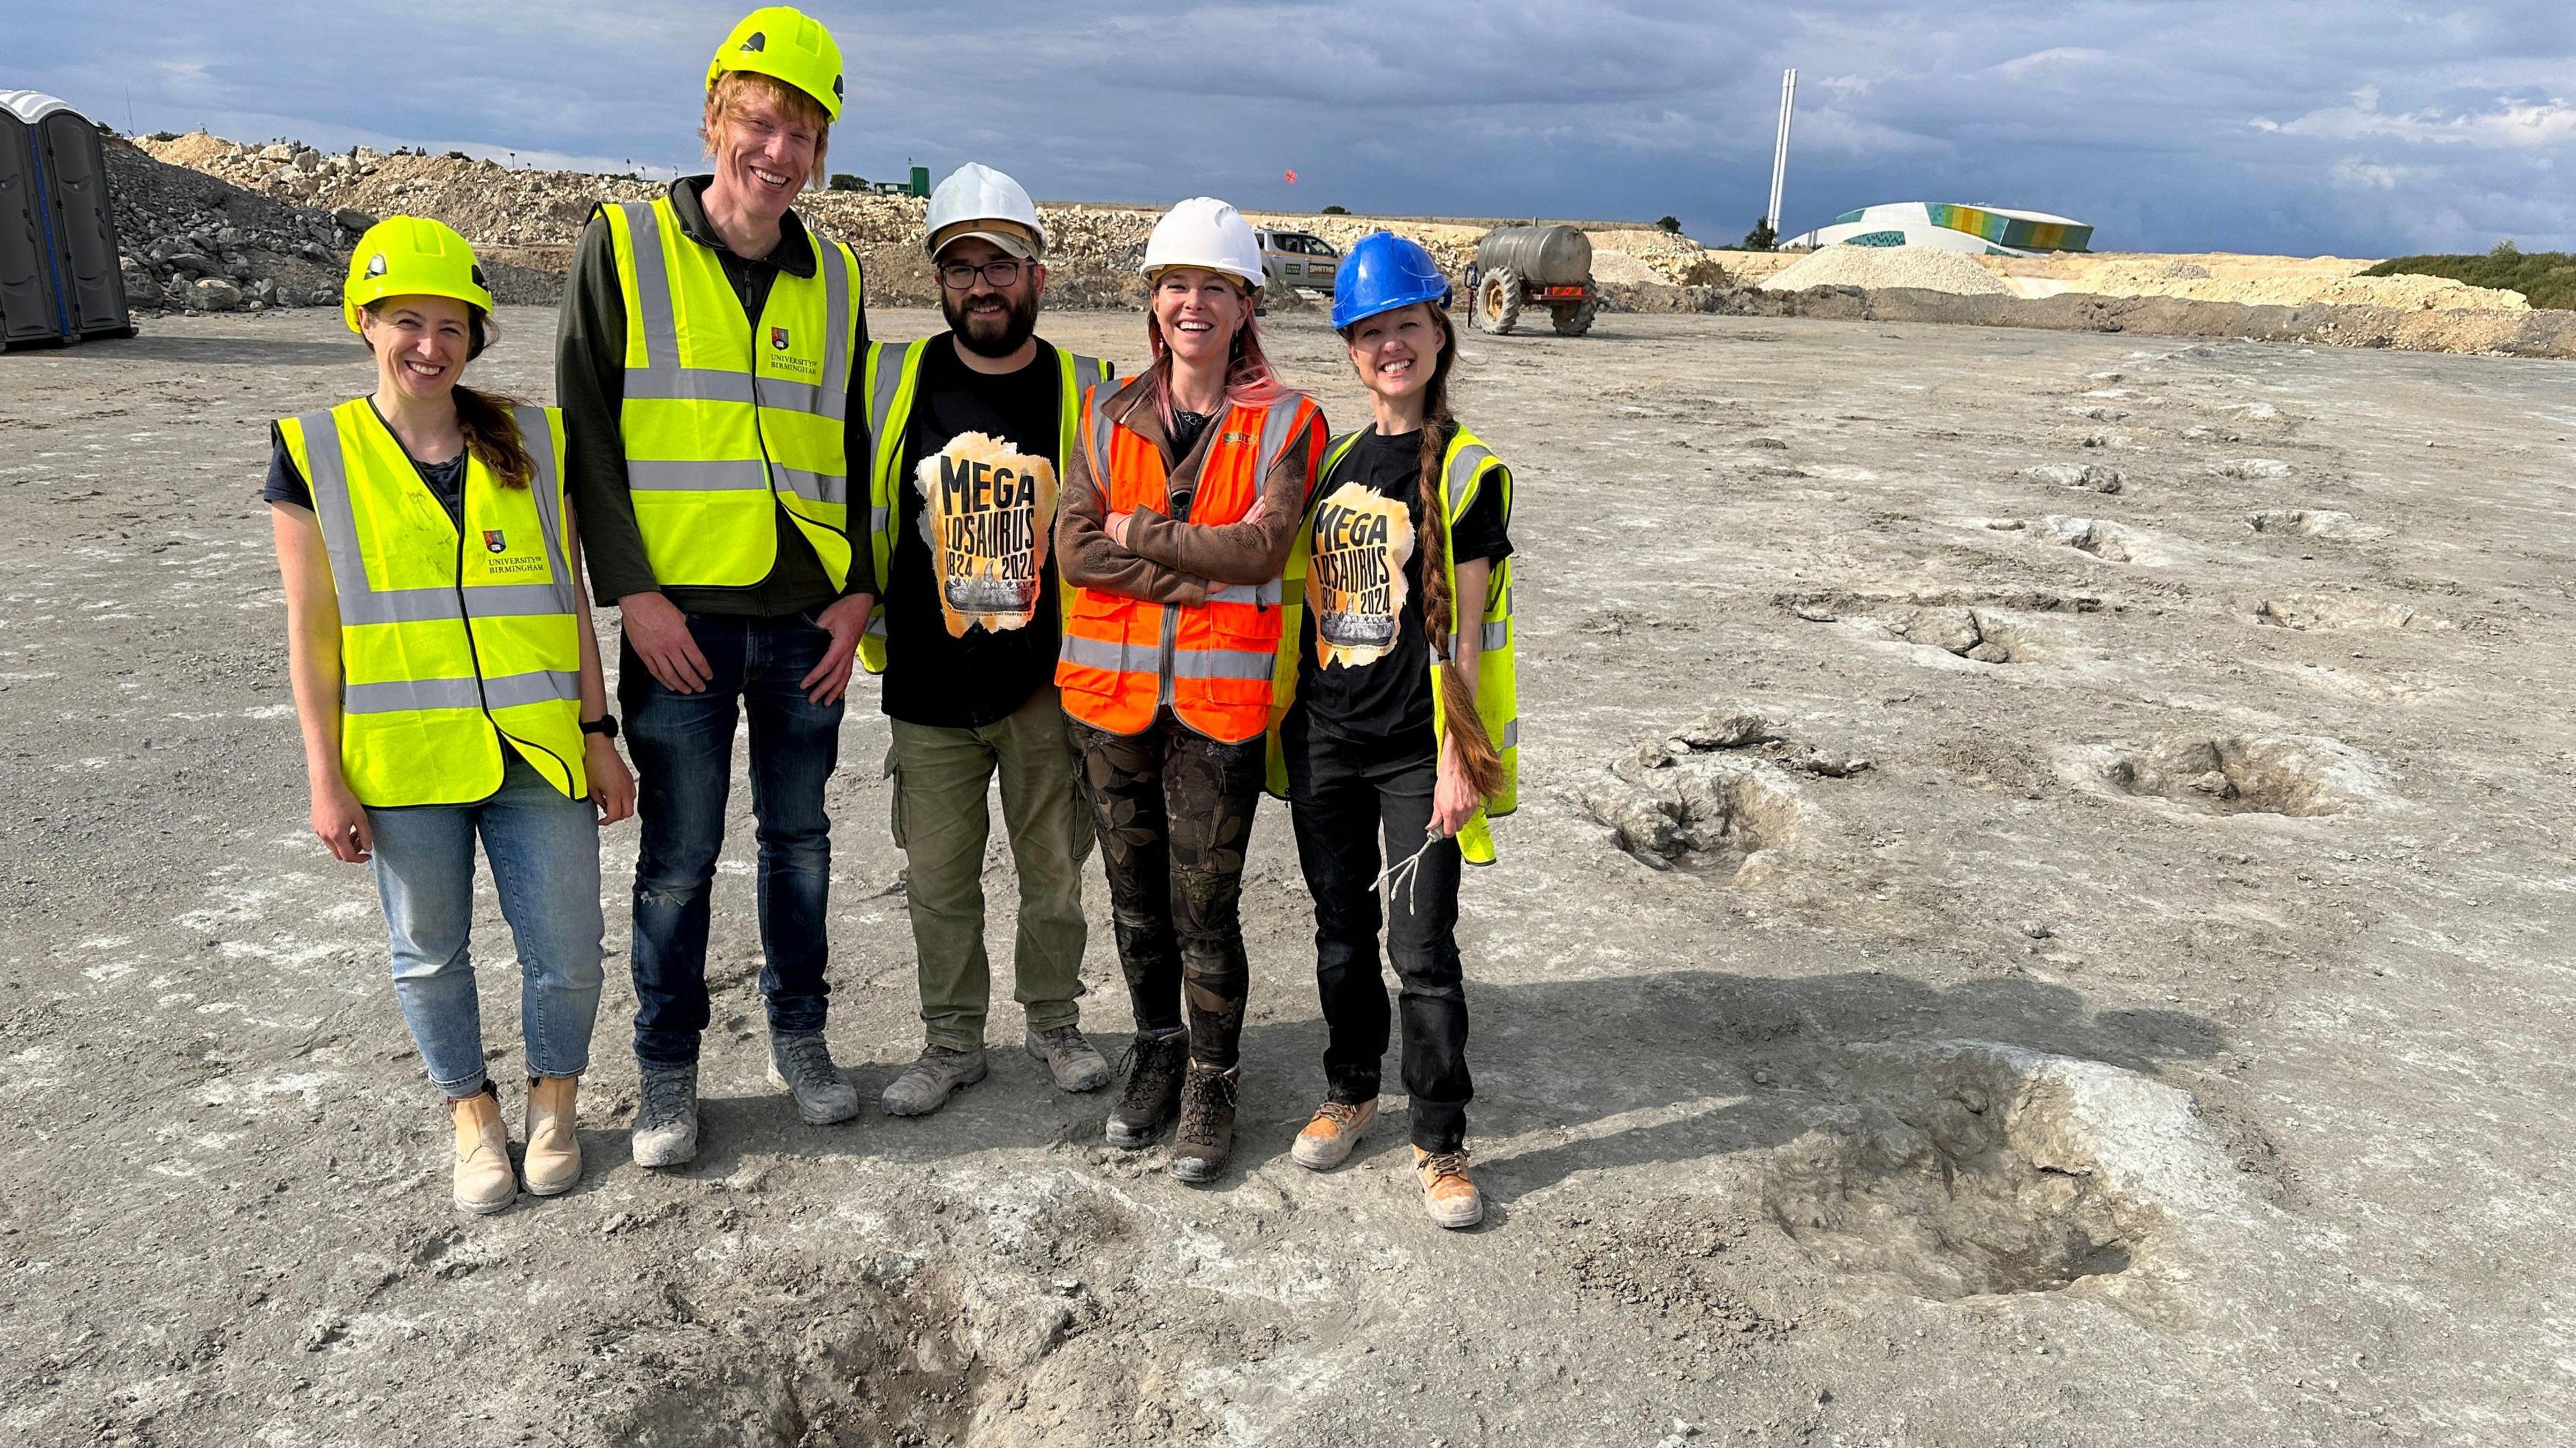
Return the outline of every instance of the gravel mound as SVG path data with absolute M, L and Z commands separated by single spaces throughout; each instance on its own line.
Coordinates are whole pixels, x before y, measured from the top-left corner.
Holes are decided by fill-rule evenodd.
M 2365 306 L 2407 311 L 2529 311 L 2528 301 L 2520 292 L 2478 287 L 2447 278 L 2416 275 L 2340 278 L 2305 276 L 2281 276 L 2236 280 L 2183 276 L 2158 278 L 2126 274 L 2097 277 L 2085 289 L 2112 296 L 2167 296 L 2251 306 Z
M 2010 288 L 1999 278 L 1965 254 L 1920 247 L 1867 247 L 1839 244 L 1818 251 L 1760 283 L 1764 291 L 1795 292 L 1818 287 L 1852 287 L 1870 290 L 1905 288 L 1961 295 L 2010 295 Z
M 348 250 L 372 217 L 310 206 L 251 190 L 183 164 L 170 164 L 112 134 L 102 137 L 129 308 L 139 312 L 262 310 L 275 307 L 337 304 Z M 171 145 L 212 140 L 199 134 Z

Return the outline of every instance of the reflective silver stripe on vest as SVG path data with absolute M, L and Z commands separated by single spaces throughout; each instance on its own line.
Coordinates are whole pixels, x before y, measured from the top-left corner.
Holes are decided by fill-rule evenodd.
M 530 489 L 539 517 L 546 552 L 555 580 L 548 590 L 559 605 L 559 611 L 569 615 L 577 612 L 575 581 L 571 569 L 561 513 L 563 497 L 551 431 L 543 407 L 522 406 L 512 410 L 532 466 Z M 479 589 L 475 612 L 482 613 Z
M 1480 469 L 1495 456 L 1480 444 L 1468 444 L 1449 463 L 1446 482 L 1451 508 L 1450 520 L 1453 524 L 1463 517 L 1472 499 L 1466 486 L 1474 481 Z
M 1067 632 L 1062 638 L 1059 654 L 1060 660 L 1080 666 L 1120 672 L 1152 675 L 1159 672 L 1159 644 L 1114 643 L 1079 637 Z
M 677 354 L 677 335 L 668 270 L 660 241 L 659 220 L 653 202 L 632 201 L 616 203 L 628 219 L 637 284 L 637 302 L 643 326 L 641 339 L 645 355 L 645 372 L 680 372 Z M 628 396 L 644 396 L 633 390 L 637 369 L 628 369 Z M 670 356 L 657 358 L 654 349 L 659 345 L 670 349 Z
M 629 369 L 624 375 L 624 397 L 636 400 L 702 401 L 750 404 L 755 401 L 753 378 L 746 373 L 724 369 L 683 368 L 674 363 L 643 369 Z
M 1276 666 L 1276 653 L 1224 649 L 1220 650 L 1175 650 L 1172 656 L 1173 677 L 1193 679 L 1227 679 L 1268 680 L 1273 677 Z
M 1497 652 L 1509 643 L 1510 620 L 1506 618 L 1484 622 L 1479 630 L 1480 648 L 1483 652 Z M 1454 659 L 1462 636 L 1454 630 L 1449 636 L 1449 653 Z
M 472 677 L 344 685 L 343 712 L 349 714 L 381 714 L 446 709 L 497 709 L 549 702 L 578 700 L 577 676 L 566 671 L 536 671 L 478 681 Z
M 882 532 L 887 529 L 892 509 L 886 507 L 872 506 L 870 510 L 870 527 L 872 531 Z
M 1111 482 L 1109 464 L 1114 423 L 1109 414 L 1109 405 L 1117 390 L 1105 382 L 1093 390 L 1094 403 L 1090 440 L 1093 480 L 1105 506 L 1111 496 Z
M 1077 355 L 1072 356 L 1074 382 L 1074 397 L 1077 407 L 1081 398 L 1107 378 L 1110 369 L 1099 359 Z
M 818 396 L 812 397 L 802 409 L 838 421 L 846 421 L 852 346 L 850 273 L 841 247 L 808 229 L 808 238 L 815 251 L 818 269 L 823 277 L 826 294 L 826 347 Z
M 1498 748 L 1507 749 L 1516 747 L 1518 742 L 1518 719 L 1516 717 L 1506 722 Z
M 336 414 L 326 411 L 299 417 L 313 474 L 308 480 L 325 540 L 341 622 L 345 626 L 441 621 L 462 619 L 457 587 L 449 585 L 380 590 L 370 588 L 358 535 Z M 522 433 L 537 464 L 541 528 L 559 583 L 478 586 L 467 590 L 476 618 L 538 616 L 573 612 L 571 580 L 554 504 L 551 433 L 544 427 L 542 409 L 528 408 L 522 412 Z M 533 415 L 537 426 L 529 428 L 526 416 Z
M 869 402 L 869 425 L 872 444 L 881 446 L 888 433 L 894 401 L 913 349 L 921 345 L 917 342 L 898 348 L 876 343 L 876 374 Z
M 1277 663 L 1274 653 L 1239 650 L 1175 650 L 1172 656 L 1174 678 L 1266 680 L 1272 678 Z M 1059 658 L 1079 666 L 1140 675 L 1159 675 L 1160 649 L 1154 644 L 1109 643 L 1066 634 L 1061 643 Z
M 813 473 L 781 466 L 766 465 L 758 459 L 712 462 L 630 459 L 627 464 L 628 484 L 631 491 L 766 491 L 773 469 L 783 489 L 809 501 L 838 505 L 846 500 L 846 475 Z
M 1282 582 L 1277 578 L 1256 586 L 1236 585 L 1224 585 L 1208 593 L 1207 602 L 1278 606 L 1282 597 Z
M 1304 397 L 1300 394 L 1290 393 L 1271 406 L 1265 415 L 1259 445 L 1260 468 L 1254 479 L 1256 497 L 1265 486 L 1270 474 L 1303 430 L 1298 427 L 1305 417 Z

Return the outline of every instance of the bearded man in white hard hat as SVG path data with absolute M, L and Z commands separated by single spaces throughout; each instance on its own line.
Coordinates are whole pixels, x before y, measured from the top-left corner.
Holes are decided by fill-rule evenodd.
M 706 975 L 712 888 L 726 828 L 736 732 L 746 717 L 770 1073 L 810 1126 L 850 1119 L 861 1103 L 824 1044 L 830 839 L 823 790 L 835 766 L 844 693 L 876 589 L 865 549 L 852 549 L 848 478 L 865 449 L 863 410 L 852 393 L 866 334 L 860 268 L 850 248 L 809 231 L 792 203 L 821 168 L 843 95 L 841 51 L 821 22 L 790 7 L 770 5 L 745 16 L 719 46 L 707 72 L 701 128 L 713 174 L 680 178 L 659 198 L 597 206 L 577 248 L 559 326 L 557 387 L 567 431 L 569 484 L 596 593 L 622 614 L 619 696 L 641 787 L 631 955 L 640 1100 L 632 1131 L 633 1160 L 650 1168 L 686 1163 L 698 1149 L 698 1050 L 712 1010 Z
M 1051 545 L 1058 473 L 1075 449 L 1083 394 L 1111 375 L 1107 364 L 1054 346 L 1034 336 L 1046 279 L 1046 231 L 1026 190 L 1005 173 L 971 162 L 945 179 L 928 201 L 926 242 L 949 331 L 907 344 L 872 344 L 866 351 L 871 564 L 883 585 L 877 612 L 859 649 L 863 668 L 882 675 L 897 842 L 905 852 L 926 1047 L 883 1091 L 890 1115 L 926 1115 L 987 1074 L 985 1037 L 990 985 L 981 872 L 990 825 L 985 798 L 996 775 L 1018 882 L 1013 991 L 1025 1014 L 1024 1045 L 1064 1091 L 1092 1091 L 1109 1080 L 1108 1064 L 1080 1031 L 1077 1006 L 1085 931 L 1079 873 L 1090 840 L 1053 673 L 1061 634 L 1058 572 Z

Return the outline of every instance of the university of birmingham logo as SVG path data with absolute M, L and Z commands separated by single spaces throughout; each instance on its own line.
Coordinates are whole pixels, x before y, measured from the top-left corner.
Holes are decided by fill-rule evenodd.
M 488 552 L 498 554 L 506 551 L 506 544 L 503 529 L 488 529 L 483 531 L 484 542 Z
M 773 350 L 786 351 L 790 346 L 789 330 L 782 326 L 773 326 L 770 333 L 770 343 Z

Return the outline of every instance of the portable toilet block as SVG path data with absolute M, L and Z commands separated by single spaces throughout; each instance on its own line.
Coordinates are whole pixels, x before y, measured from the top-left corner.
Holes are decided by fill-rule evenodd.
M 102 144 L 95 126 L 63 102 L 39 92 L 0 90 L 0 347 L 68 343 L 92 338 L 132 336 L 128 314 Z

